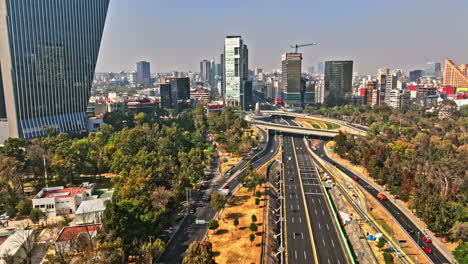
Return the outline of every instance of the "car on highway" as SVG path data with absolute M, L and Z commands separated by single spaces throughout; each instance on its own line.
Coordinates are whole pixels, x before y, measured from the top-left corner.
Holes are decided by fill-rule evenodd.
M 211 197 L 210 199 L 210 196 L 204 196 L 202 199 L 202 200 L 207 202 L 210 201 Z
M 295 178 L 291 177 L 290 176 L 289 181 L 293 182 L 291 181 L 294 181 L 294 179 Z
M 288 160 L 291 161 L 292 159 L 291 155 L 290 157 L 289 155 Z
M 423 251 L 428 254 L 432 254 L 432 251 L 430 247 L 423 247 Z
M 319 157 L 324 158 L 324 155 L 322 154 L 319 155 L 321 156 Z
M 224 189 L 230 190 L 229 189 L 229 185 L 225 185 L 221 188 Z
M 384 194 L 380 193 L 378 193 L 377 196 L 378 199 L 383 200 L 388 200 L 388 199 Z
M 413 230 L 410 228 L 406 228 L 406 230 L 409 234 L 414 235 L 415 234 L 414 230 Z
M 424 235 L 423 240 L 428 243 L 432 243 L 432 240 L 427 236 L 425 236 Z
M 359 179 L 357 176 L 353 176 L 352 179 L 356 181 L 360 180 Z

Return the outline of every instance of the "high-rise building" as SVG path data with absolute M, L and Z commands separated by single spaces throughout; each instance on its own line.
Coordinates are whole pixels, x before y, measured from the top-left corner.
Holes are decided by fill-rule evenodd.
M 445 59 L 444 72 L 443 77 L 443 81 L 444 85 L 452 86 L 457 87 L 464 87 L 462 88 L 468 87 L 468 80 L 467 71 L 468 65 L 466 64 L 461 64 L 459 68 L 454 62 L 449 59 Z
M 422 70 L 414 70 L 409 72 L 409 76 L 410 82 L 417 82 L 419 78 L 420 79 L 424 74 L 424 71 Z
M 442 74 L 441 63 L 435 63 L 434 66 L 434 75 L 437 79 L 438 78 L 442 77 Z
M 377 86 L 377 82 L 375 81 L 369 81 L 367 84 L 367 93 L 366 91 L 367 99 L 367 105 L 373 106 L 376 105 L 380 105 L 380 91 Z
M 207 60 L 204 60 L 200 62 L 200 80 L 203 81 L 207 82 L 210 80 L 211 76 L 211 62 Z
M 170 81 L 171 89 L 171 101 L 172 107 L 177 111 L 175 112 L 180 112 L 184 109 L 190 107 L 190 79 L 188 78 L 175 78 Z
M 160 107 L 170 109 L 174 106 L 172 106 L 172 101 L 171 84 L 169 83 L 163 83 L 161 84 L 160 85 Z
M 317 69 L 319 74 L 323 74 L 324 72 L 324 64 L 323 62 L 319 62 L 317 66 Z
M 397 89 L 397 76 L 396 76 L 392 74 L 384 74 L 382 75 L 381 76 L 381 91 L 384 90 L 385 92 L 384 101 L 387 105 L 395 108 L 399 108 L 401 105 L 401 89 Z
M 308 73 L 310 74 L 314 74 L 315 73 L 315 69 L 314 66 L 312 66 L 308 68 Z
M 353 61 L 325 61 L 325 72 L 324 89 L 325 103 L 330 106 L 341 105 L 347 103 L 351 97 L 352 91 L 352 83 L 353 65 Z
M 150 63 L 145 61 L 139 61 L 141 62 L 137 62 L 137 84 L 139 85 L 143 85 L 147 86 L 150 85 L 150 78 L 151 80 L 150 71 Z
M 248 81 L 248 52 L 247 45 L 244 44 L 241 36 L 228 36 L 225 38 L 223 75 L 224 86 L 224 98 L 226 105 L 231 106 L 245 108 L 246 105 L 242 101 L 244 90 L 244 81 Z
M 38 0 L 32 1 L 0 0 L 0 70 L 0 142 L 9 137 L 18 137 L 29 139 L 44 135 L 43 127 L 50 127 L 58 131 L 79 133 L 86 128 L 86 112 L 103 30 L 107 14 L 109 0 L 90 0 L 56 1 Z
M 282 70 L 281 81 L 282 97 L 283 101 L 286 105 L 293 106 L 302 106 L 303 102 L 302 97 L 303 99 L 303 94 L 301 94 L 301 73 L 302 53 L 287 53 L 282 56 Z

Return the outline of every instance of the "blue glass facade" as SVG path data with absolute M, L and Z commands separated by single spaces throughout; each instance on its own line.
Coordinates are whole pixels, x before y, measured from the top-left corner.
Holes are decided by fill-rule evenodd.
M 61 132 L 79 132 L 85 129 L 86 113 L 95 68 L 108 8 L 109 0 L 0 0 L 0 36 L 2 36 L 0 58 L 3 79 L 0 88 L 0 115 L 2 109 L 6 109 L 6 117 L 8 121 L 10 136 L 29 139 L 43 135 L 43 127 L 52 127 Z

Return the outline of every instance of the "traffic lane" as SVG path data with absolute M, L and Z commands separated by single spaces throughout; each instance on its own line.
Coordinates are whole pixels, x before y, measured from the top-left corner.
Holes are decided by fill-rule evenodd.
M 312 229 L 315 243 L 318 253 L 319 261 L 323 263 L 346 263 L 346 257 L 338 233 L 339 231 L 333 223 L 334 219 L 326 200 L 325 195 L 318 176 L 316 173 L 310 154 L 301 151 L 298 156 L 304 190 L 309 208 L 308 209 L 311 220 Z M 295 138 L 296 146 L 305 147 L 301 138 Z
M 408 235 L 418 244 L 418 234 L 424 234 L 416 225 L 389 200 L 384 200 L 384 201 L 377 199 L 380 204 L 389 211 L 391 215 L 395 218 L 404 229 L 407 230 Z M 424 252 L 429 258 L 433 262 L 439 264 L 450 263 L 448 259 L 445 258 L 439 250 L 430 243 L 422 242 L 420 240 L 419 244 L 421 247 L 425 246 L 430 247 L 433 252 L 432 254 L 428 254 Z M 324 147 L 325 143 L 321 141 L 318 145 L 317 151 L 315 151 L 324 157 L 321 158 L 331 163 L 343 172 L 350 177 L 359 177 L 340 164 L 335 162 L 326 155 L 325 154 Z M 373 187 L 362 180 L 358 180 L 357 183 L 361 186 L 368 192 L 375 197 L 379 192 Z M 412 230 L 414 234 L 408 233 L 408 230 Z
M 285 205 L 286 213 L 287 239 L 288 263 L 309 263 L 313 260 L 312 246 L 309 234 L 309 228 L 307 224 L 304 205 L 300 188 L 298 185 L 299 181 L 295 158 L 293 154 L 290 138 L 285 137 L 283 144 L 284 175 L 285 185 Z

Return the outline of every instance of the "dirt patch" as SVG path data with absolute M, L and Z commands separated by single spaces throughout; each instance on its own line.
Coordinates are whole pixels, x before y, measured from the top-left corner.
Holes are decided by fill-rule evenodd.
M 213 251 L 220 255 L 215 256 L 216 262 L 220 264 L 249 263 L 260 263 L 260 257 L 262 238 L 261 234 L 264 232 L 263 227 L 263 218 L 264 210 L 259 206 L 255 205 L 255 197 L 252 196 L 252 192 L 245 188 L 241 188 L 227 205 L 220 217 L 218 232 L 215 234 L 210 230 L 208 239 L 213 245 Z M 250 217 L 255 214 L 258 219 L 256 223 L 258 228 L 257 232 L 253 233 L 248 227 L 252 222 Z M 235 228 L 233 221 L 237 216 L 239 220 L 239 225 Z M 255 236 L 254 241 L 250 242 L 249 237 L 252 232 Z M 259 190 L 264 193 L 263 185 Z M 266 202 L 261 202 L 261 207 Z

